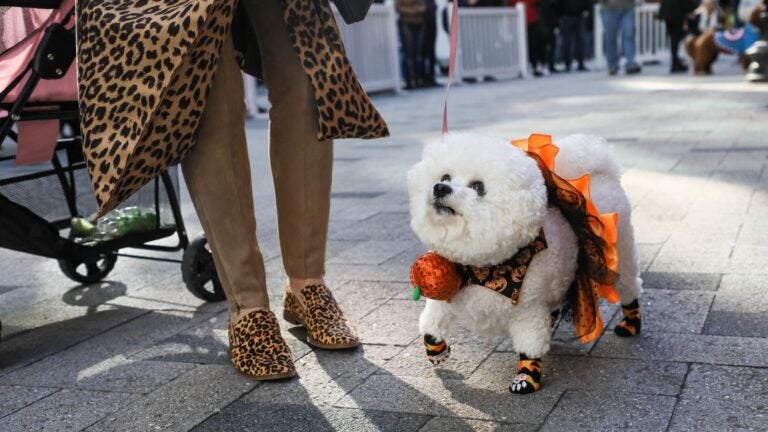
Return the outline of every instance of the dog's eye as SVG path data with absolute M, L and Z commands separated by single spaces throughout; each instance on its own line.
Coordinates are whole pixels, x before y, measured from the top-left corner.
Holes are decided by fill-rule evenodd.
M 451 181 L 451 176 L 447 174 L 446 174 L 442 176 L 441 181 L 442 182 Z
M 486 191 L 485 190 L 484 183 L 480 181 L 475 181 L 469 184 L 469 186 L 476 191 L 479 196 L 481 196 L 485 195 Z

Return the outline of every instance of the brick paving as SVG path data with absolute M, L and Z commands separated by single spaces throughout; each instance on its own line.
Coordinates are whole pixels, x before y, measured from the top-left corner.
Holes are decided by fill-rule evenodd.
M 725 57 L 712 77 L 667 76 L 663 66 L 648 67 L 642 76 L 609 78 L 600 72 L 457 86 L 451 96 L 451 128 L 468 128 L 514 139 L 539 131 L 559 136 L 580 131 L 603 135 L 616 147 L 625 168 L 624 182 L 634 206 L 634 220 L 645 279 L 643 336 L 628 341 L 608 333 L 590 345 L 568 342 L 565 328 L 545 361 L 544 390 L 529 396 L 513 396 L 506 390 L 517 361 L 509 340 L 481 338 L 461 330 L 453 339 L 453 358 L 439 369 L 428 366 L 418 339 L 417 317 L 422 305 L 409 299 L 408 266 L 424 250 L 409 228 L 404 172 L 419 159 L 421 144 L 438 135 L 443 93 L 441 89 L 374 97 L 393 130 L 392 139 L 337 142 L 333 204 L 327 277 L 343 307 L 356 324 L 365 345 L 353 352 L 313 351 L 305 342 L 305 332 L 281 323 L 295 357 L 300 377 L 291 381 L 259 384 L 239 377 L 228 364 L 225 306 L 198 301 L 183 288 L 178 264 L 121 258 L 106 282 L 79 287 L 61 275 L 55 262 L 0 250 L 0 317 L 4 326 L 0 350 L 0 430 L 238 430 L 319 431 L 326 430 L 445 431 L 476 430 L 554 431 L 567 430 L 719 431 L 768 429 L 768 171 L 768 87 L 745 83 L 736 67 Z M 254 120 L 248 123 L 260 240 L 267 263 L 273 306 L 279 313 L 283 275 L 279 256 L 272 189 L 266 157 L 266 123 Z M 201 230 L 184 192 L 183 211 L 192 233 Z M 616 306 L 602 306 L 604 321 L 617 322 Z

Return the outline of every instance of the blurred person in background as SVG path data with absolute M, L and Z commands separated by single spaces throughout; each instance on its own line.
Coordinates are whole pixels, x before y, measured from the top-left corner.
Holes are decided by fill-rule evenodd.
M 666 24 L 667 33 L 670 39 L 671 64 L 670 73 L 682 73 L 687 72 L 688 67 L 679 57 L 679 46 L 685 36 L 685 27 L 689 14 L 695 9 L 697 5 L 695 0 L 662 0 L 658 15 Z
M 547 67 L 544 71 L 544 74 L 560 72 L 556 69 L 557 41 L 557 32 L 559 24 L 559 9 L 558 0 L 537 0 L 536 6 L 539 19 L 538 22 L 538 29 L 542 43 L 543 55 L 547 63 Z
M 640 73 L 642 69 L 635 59 L 636 50 L 635 41 L 635 0 L 599 0 L 601 7 L 601 16 L 603 23 L 605 35 L 605 46 L 609 75 L 616 75 L 619 70 L 619 64 L 620 58 L 618 48 L 618 38 L 622 37 L 622 48 L 625 59 L 625 70 L 627 74 L 635 74 Z
M 424 43 L 425 15 L 427 8 L 425 0 L 395 0 L 395 8 L 399 15 L 399 27 L 402 46 L 403 58 L 403 66 L 404 78 L 406 82 L 406 89 L 414 89 L 420 87 L 423 82 L 423 74 L 422 52 Z
M 742 26 L 746 23 L 750 23 L 757 27 L 758 17 L 764 6 L 763 0 L 740 0 L 734 4 L 736 24 L 738 26 Z
M 584 53 L 585 49 L 584 44 L 585 39 L 584 35 L 586 26 L 586 19 L 589 15 L 592 5 L 591 0 L 560 0 L 559 7 L 561 15 L 560 22 L 560 28 L 562 55 L 566 71 L 570 73 L 572 66 L 572 62 L 575 56 L 579 71 L 587 71 L 584 62 Z
M 686 51 L 693 61 L 694 70 L 694 74 L 699 75 L 708 75 L 712 74 L 712 65 L 717 58 L 718 54 L 718 50 L 714 42 L 715 33 L 723 29 L 724 19 L 724 14 L 719 7 L 717 0 L 703 0 L 701 4 L 688 19 L 688 35 L 684 43 Z
M 546 52 L 543 45 L 543 41 L 538 27 L 539 19 L 537 8 L 538 0 L 508 0 L 508 6 L 515 6 L 519 3 L 524 3 L 525 9 L 527 32 L 528 51 L 529 61 L 532 67 L 534 76 L 542 76 L 544 73 L 544 66 L 547 61 Z
M 437 36 L 437 6 L 435 0 L 425 0 L 424 25 L 424 33 L 421 57 L 421 63 L 423 67 L 422 76 L 423 80 L 422 84 L 426 87 L 434 86 L 438 85 L 435 79 L 435 69 L 437 64 L 435 47 Z

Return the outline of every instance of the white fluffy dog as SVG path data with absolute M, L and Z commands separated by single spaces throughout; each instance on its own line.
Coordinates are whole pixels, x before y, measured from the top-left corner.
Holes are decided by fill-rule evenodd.
M 412 229 L 428 248 L 458 265 L 487 266 L 503 263 L 535 239 L 543 227 L 547 248 L 536 254 L 528 266 L 516 306 L 507 298 L 484 286 L 472 285 L 462 287 L 450 302 L 427 299 L 419 324 L 431 362 L 437 364 L 446 359 L 451 351 L 445 342 L 453 325 L 457 322 L 474 332 L 484 335 L 510 336 L 521 359 L 516 376 L 509 389 L 514 393 L 529 393 L 540 389 L 541 357 L 550 349 L 552 312 L 559 309 L 575 277 L 578 250 L 576 236 L 559 210 L 548 205 L 544 178 L 535 160 L 505 140 L 467 132 L 447 134 L 442 141 L 425 146 L 422 160 L 408 172 Z M 564 178 L 576 178 L 587 172 L 591 174 L 591 196 L 600 213 L 617 212 L 619 216 L 617 247 L 620 259 L 616 290 L 624 307 L 625 318 L 615 332 L 621 336 L 635 335 L 640 332 L 640 318 L 637 300 L 642 289 L 628 198 L 620 185 L 620 168 L 612 150 L 601 138 L 575 134 L 554 143 L 560 148 L 556 161 L 556 173 Z

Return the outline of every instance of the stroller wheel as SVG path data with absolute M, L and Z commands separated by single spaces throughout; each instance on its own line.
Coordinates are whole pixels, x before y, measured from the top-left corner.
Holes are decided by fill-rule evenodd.
M 99 282 L 109 274 L 114 267 L 117 260 L 117 252 L 110 252 L 108 253 L 100 254 L 97 260 L 71 259 L 64 259 L 58 260 L 59 266 L 61 270 L 66 276 L 74 281 L 84 284 Z
M 190 243 L 184 253 L 182 263 L 182 278 L 188 289 L 192 294 L 205 301 L 214 302 L 225 300 L 225 295 L 221 283 L 217 274 L 212 254 L 208 247 L 208 243 L 206 237 L 198 237 Z

